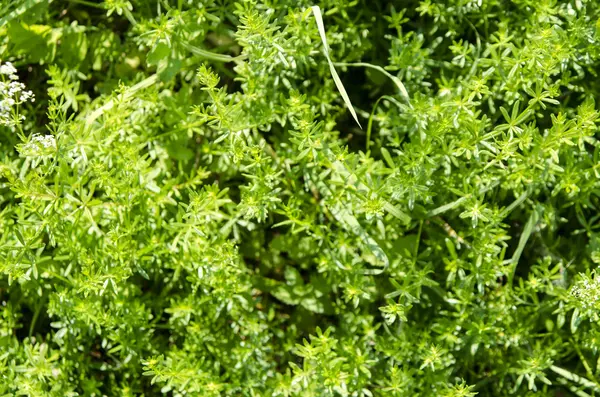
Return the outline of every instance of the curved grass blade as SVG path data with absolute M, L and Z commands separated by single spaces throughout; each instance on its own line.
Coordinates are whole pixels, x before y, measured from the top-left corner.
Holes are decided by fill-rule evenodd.
M 323 43 L 324 53 L 328 63 L 332 77 L 337 88 L 344 101 L 346 106 L 349 110 L 357 124 L 362 130 L 362 127 L 359 121 L 356 113 L 340 78 L 336 71 L 333 63 L 330 57 L 329 52 L 324 25 L 320 8 L 319 6 L 313 6 L 310 8 L 315 18 L 320 36 Z
M 398 106 L 400 106 L 400 105 L 394 98 L 387 95 L 384 95 L 377 99 L 377 100 L 374 105 L 371 113 L 369 119 L 367 127 L 366 149 L 368 152 L 370 145 L 370 141 L 372 129 L 373 120 L 375 112 L 376 111 L 379 104 L 382 99 L 386 99 L 390 101 Z
M 365 67 L 377 70 L 386 76 L 391 79 L 398 89 L 400 93 L 407 101 L 410 106 L 410 98 L 408 93 L 405 87 L 400 79 L 390 73 L 382 67 L 377 65 L 370 64 L 370 63 L 359 62 L 357 63 L 334 63 L 335 66 L 352 67 Z

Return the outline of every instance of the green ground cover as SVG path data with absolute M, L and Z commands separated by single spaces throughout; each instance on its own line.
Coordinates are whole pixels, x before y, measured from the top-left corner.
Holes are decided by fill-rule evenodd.
M 555 396 L 600 396 L 600 240 L 600 150 L 596 99 L 600 93 L 600 2 L 596 0 L 200 0 L 0 0 L 0 396 Z

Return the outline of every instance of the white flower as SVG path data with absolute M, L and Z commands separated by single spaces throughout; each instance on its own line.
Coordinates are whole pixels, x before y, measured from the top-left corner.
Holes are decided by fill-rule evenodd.
M 16 113 L 15 106 L 28 102 L 34 102 L 35 98 L 32 92 L 27 90 L 24 84 L 19 82 L 16 74 L 16 70 L 10 62 L 0 65 L 0 125 L 13 127 L 24 120 L 24 116 Z
M 4 75 L 8 75 L 9 77 L 10 78 L 14 80 L 13 76 L 16 77 L 16 73 L 17 71 L 15 67 L 13 66 L 11 62 L 7 62 L 3 65 L 0 65 L 0 74 Z
M 48 135 L 34 134 L 29 141 L 25 144 L 19 146 L 19 152 L 24 155 L 30 157 L 37 157 L 49 155 L 53 153 L 56 149 L 56 141 L 54 135 Z
M 33 142 L 40 145 L 45 148 L 55 148 L 56 146 L 56 142 L 54 136 L 51 135 L 47 135 L 43 136 L 39 134 L 35 134 L 32 138 Z

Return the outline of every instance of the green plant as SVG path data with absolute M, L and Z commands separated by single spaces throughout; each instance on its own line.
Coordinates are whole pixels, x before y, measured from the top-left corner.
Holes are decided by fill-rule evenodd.
M 57 396 L 145 395 L 417 396 L 600 395 L 600 279 L 596 274 L 600 261 L 598 109 L 600 52 L 600 4 L 591 0 L 422 0 L 381 1 L 201 0 L 59 1 L 9 0 L 0 7 L 0 395 Z

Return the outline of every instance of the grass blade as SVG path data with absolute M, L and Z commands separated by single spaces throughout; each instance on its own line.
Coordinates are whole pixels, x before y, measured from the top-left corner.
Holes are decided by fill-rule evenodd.
M 328 63 L 332 77 L 337 88 L 344 101 L 346 106 L 349 110 L 357 124 L 362 130 L 362 127 L 359 121 L 356 113 L 344 87 L 339 76 L 336 71 L 333 63 L 330 57 L 329 52 L 324 25 L 320 8 L 319 6 L 313 6 L 309 9 L 313 11 L 312 12 L 315 18 L 320 36 L 323 43 L 324 53 Z
M 537 224 L 540 215 L 537 209 L 534 208 L 526 224 L 520 237 L 518 245 L 510 261 L 512 264 L 512 269 L 509 281 L 509 285 L 512 285 L 512 283 L 518 262 L 527 242 L 531 235 L 536 224 Z
M 529 191 L 526 191 L 507 207 L 503 210 L 500 216 L 502 217 L 506 217 L 513 210 L 525 201 L 529 195 Z
M 512 263 L 515 264 L 517 263 L 532 232 L 534 227 L 537 222 L 539 217 L 537 211 L 534 210 L 530 216 L 524 228 L 519 240 L 519 243 L 515 251 L 511 260 Z
M 379 104 L 382 99 L 386 99 L 395 104 L 399 107 L 401 106 L 394 98 L 387 95 L 384 95 L 377 99 L 377 100 L 374 105 L 368 121 L 366 139 L 366 150 L 368 151 L 370 146 L 371 134 L 372 130 L 372 126 L 375 113 Z
M 391 79 L 398 89 L 400 93 L 407 101 L 410 106 L 410 98 L 408 93 L 405 87 L 402 82 L 398 77 L 393 75 L 386 70 L 382 66 L 375 65 L 368 63 L 361 62 L 357 63 L 333 63 L 337 66 L 350 67 L 365 67 L 377 70 L 386 76 Z

